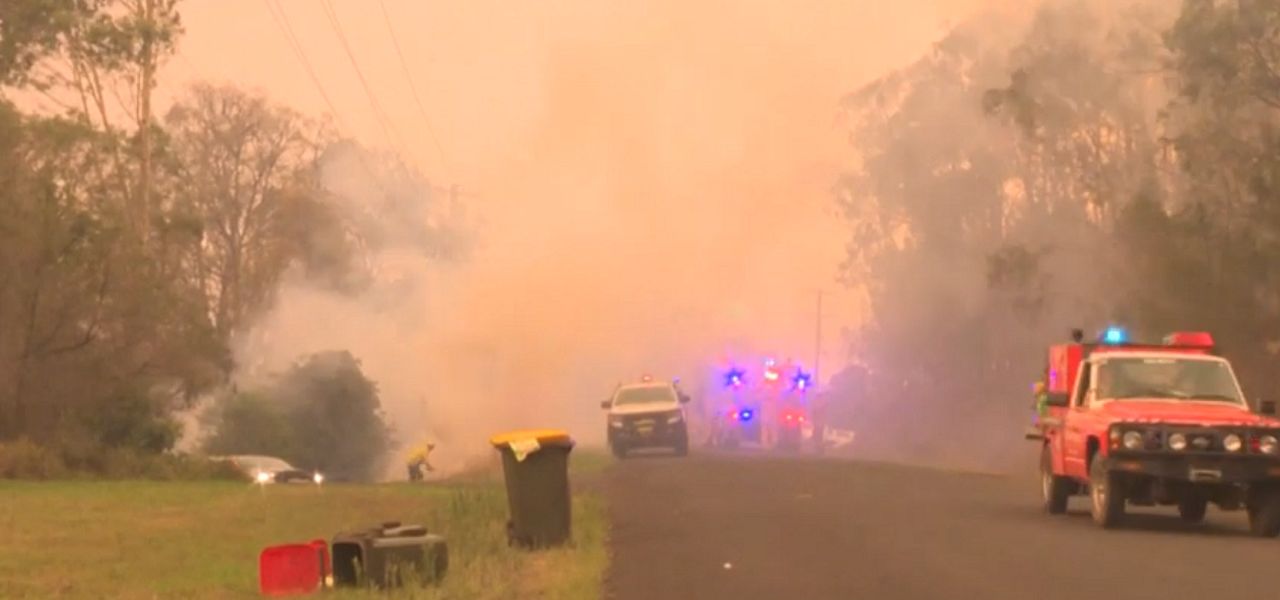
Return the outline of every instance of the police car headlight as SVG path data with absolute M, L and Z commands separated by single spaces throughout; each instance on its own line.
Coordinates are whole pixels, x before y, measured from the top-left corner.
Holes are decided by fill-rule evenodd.
M 683 420 L 683 416 L 677 413 L 667 418 L 667 424 L 675 424 L 680 422 Z
M 272 480 L 272 476 L 270 473 L 263 471 L 259 471 L 256 475 L 255 479 L 257 483 L 262 484 L 268 483 Z
M 1259 439 L 1259 451 L 1265 454 L 1269 454 L 1273 455 L 1280 451 L 1280 443 L 1274 435 L 1267 434 L 1261 436 Z
M 313 481 L 317 484 L 322 484 L 324 481 L 324 477 L 322 473 L 316 472 L 313 476 Z
M 1186 449 L 1187 445 L 1187 439 L 1185 435 L 1181 433 L 1172 433 L 1168 439 L 1168 444 L 1170 448 L 1176 451 L 1181 451 Z
M 1243 446 L 1243 442 L 1240 436 L 1236 434 L 1229 434 L 1223 438 L 1223 447 L 1229 452 L 1238 452 Z
M 1128 431 L 1123 434 L 1122 441 L 1124 448 L 1130 450 L 1137 450 L 1142 448 L 1144 442 L 1142 433 L 1135 431 Z

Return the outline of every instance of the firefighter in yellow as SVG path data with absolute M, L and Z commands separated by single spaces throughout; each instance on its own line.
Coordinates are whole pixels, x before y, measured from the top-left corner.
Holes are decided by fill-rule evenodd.
M 407 457 L 406 463 L 409 481 L 421 481 L 424 476 L 424 471 L 435 471 L 429 461 L 430 455 L 434 448 L 434 444 L 427 443 L 416 447 L 411 450 Z
M 1036 425 L 1043 428 L 1045 420 L 1049 417 L 1048 393 L 1044 381 L 1037 381 L 1033 387 L 1035 401 L 1036 419 Z

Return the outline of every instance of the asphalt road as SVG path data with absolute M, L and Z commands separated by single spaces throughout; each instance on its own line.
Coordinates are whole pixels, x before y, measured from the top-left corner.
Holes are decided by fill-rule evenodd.
M 1280 595 L 1280 541 L 1249 537 L 1242 513 L 1224 513 L 1211 507 L 1206 524 L 1183 525 L 1171 509 L 1137 509 L 1125 530 L 1108 531 L 1097 528 L 1088 516 L 1086 497 L 1073 498 L 1068 516 L 1050 516 L 1040 511 L 1036 476 L 977 475 L 829 459 L 696 456 L 627 459 L 609 471 L 605 484 L 613 519 L 611 568 L 607 581 L 608 598 L 659 600 L 694 598 L 703 600 L 884 598 L 889 599 L 1040 599 L 1093 597 L 1170 600 L 1239 597 L 1265 598 Z

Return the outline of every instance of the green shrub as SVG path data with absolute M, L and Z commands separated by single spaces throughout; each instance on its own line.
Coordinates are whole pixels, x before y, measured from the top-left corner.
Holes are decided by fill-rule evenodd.
M 381 472 L 391 442 L 389 429 L 384 421 L 376 385 L 362 373 L 360 363 L 349 352 L 323 352 L 305 357 L 265 389 L 236 393 L 220 399 L 209 424 L 214 434 L 203 444 L 206 453 L 220 455 L 253 454 L 276 456 L 302 469 L 315 469 L 334 476 L 354 480 L 375 480 Z
M 109 479 L 190 480 L 246 480 L 246 475 L 226 461 L 214 461 L 203 457 L 173 454 L 158 454 L 129 449 L 78 446 L 54 449 L 23 439 L 13 442 L 0 444 L 0 479 L 27 479 L 42 480 L 78 477 Z
M 55 479 L 67 476 L 68 469 L 60 454 L 24 438 L 10 443 L 0 443 L 0 478 L 19 479 Z

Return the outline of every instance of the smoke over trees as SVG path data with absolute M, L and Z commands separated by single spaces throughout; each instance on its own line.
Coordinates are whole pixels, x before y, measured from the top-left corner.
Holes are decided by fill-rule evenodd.
M 859 166 L 845 178 L 838 197 L 853 232 L 845 273 L 850 283 L 867 285 L 873 301 L 873 324 L 858 336 L 854 351 L 871 372 L 866 393 L 845 401 L 858 403 L 869 453 L 900 453 L 905 438 L 912 458 L 1006 465 L 1028 415 L 1029 386 L 1042 366 L 1044 348 L 1075 326 L 1096 327 L 1119 321 L 1146 338 L 1179 329 L 1210 330 L 1236 364 L 1248 394 L 1257 395 L 1274 384 L 1280 298 L 1276 291 L 1280 230 L 1276 192 L 1280 8 L 1267 2 L 1187 0 L 1179 7 L 1160 2 L 1085 3 L 1048 0 L 1024 22 L 1010 22 L 1007 15 L 984 15 L 954 29 L 926 58 L 853 94 L 845 101 Z
M 159 67 L 172 56 L 183 31 L 176 0 L 14 0 L 0 3 L 0 443 L 23 438 L 70 454 L 89 455 L 110 447 L 155 454 L 172 448 L 181 431 L 173 416 L 200 396 L 225 388 L 236 369 L 232 341 L 273 305 L 278 287 L 291 272 L 336 290 L 354 290 L 368 280 L 361 258 L 376 237 L 347 208 L 361 189 L 337 190 L 322 181 L 321 166 L 332 154 L 359 155 L 367 168 L 386 170 L 395 159 L 363 160 L 364 150 L 265 97 L 229 86 L 197 85 L 180 95 L 162 116 L 151 107 Z M 316 396 L 335 415 L 348 408 L 377 420 L 376 394 L 349 387 L 350 397 Z M 421 175 L 399 164 L 401 179 L 417 177 L 418 187 L 400 186 L 402 204 L 434 203 L 434 192 Z M 365 456 L 337 466 L 361 473 L 375 461 Z M 54 109 L 22 110 L 19 98 L 35 98 Z M 289 397 L 309 394 L 294 372 Z M 452 237 L 431 249 L 441 251 L 461 247 Z M 416 215 L 405 214 L 400 227 L 411 229 Z M 368 445 L 380 453 L 386 444 Z

